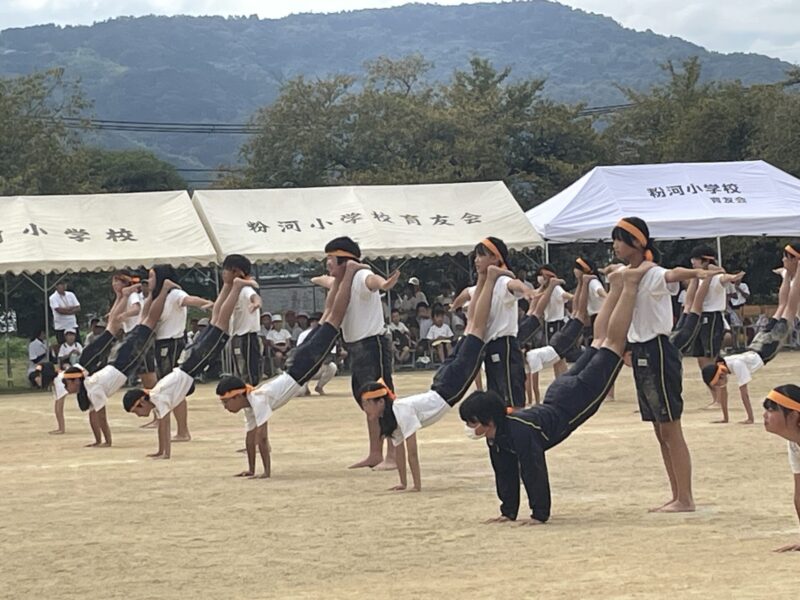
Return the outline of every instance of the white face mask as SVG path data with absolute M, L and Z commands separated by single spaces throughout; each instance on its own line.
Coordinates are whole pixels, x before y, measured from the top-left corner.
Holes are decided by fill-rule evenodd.
M 537 281 L 540 286 L 543 285 L 544 285 L 544 278 L 542 275 L 538 275 L 537 277 Z
M 481 439 L 485 437 L 485 433 L 481 434 L 477 434 L 475 428 L 471 427 L 465 423 L 464 427 L 465 433 L 468 438 L 473 440 L 477 440 Z

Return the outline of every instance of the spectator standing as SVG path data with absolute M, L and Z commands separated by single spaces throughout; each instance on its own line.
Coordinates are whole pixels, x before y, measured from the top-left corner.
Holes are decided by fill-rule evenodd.
M 78 341 L 80 340 L 77 319 L 76 315 L 80 312 L 80 304 L 74 293 L 66 289 L 67 285 L 67 281 L 63 279 L 56 284 L 54 293 L 49 296 L 49 304 L 53 314 L 53 322 L 57 343 L 62 344 L 65 339 L 65 331 L 71 329 L 74 333 Z

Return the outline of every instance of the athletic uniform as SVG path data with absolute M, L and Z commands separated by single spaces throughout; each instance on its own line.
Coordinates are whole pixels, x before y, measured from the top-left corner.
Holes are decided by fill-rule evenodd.
M 164 309 L 156 327 L 155 359 L 156 363 L 156 372 L 159 379 L 171 372 L 176 365 L 185 345 L 185 333 L 187 310 L 182 304 L 183 299 L 189 296 L 182 289 L 171 289 L 164 305 Z
M 183 363 L 157 382 L 153 389 L 149 393 L 149 399 L 154 405 L 155 416 L 160 419 L 167 415 L 189 395 L 193 392 L 194 382 L 195 377 L 201 374 L 209 362 L 220 354 L 231 337 L 217 326 L 208 326 L 202 332 L 198 333 L 194 343 L 188 348 L 186 358 Z
M 351 289 L 351 299 L 341 326 L 341 332 L 348 349 L 352 374 L 351 383 L 353 397 L 358 401 L 358 390 L 367 383 L 382 379 L 390 389 L 394 389 L 392 378 L 392 355 L 393 345 L 385 325 L 379 290 L 371 291 L 366 284 L 366 278 L 373 273 L 368 269 L 363 269 L 356 272 L 353 278 Z
M 639 285 L 631 324 L 628 334 L 637 396 L 642 420 L 650 422 L 669 422 L 679 420 L 683 410 L 682 387 L 682 366 L 680 353 L 668 337 L 671 331 L 673 318 L 671 300 L 671 295 L 677 292 L 677 284 L 667 284 L 665 278 L 667 270 L 657 265 L 646 272 Z
M 141 321 L 144 303 L 144 298 L 142 294 L 138 292 L 133 292 L 128 297 L 126 303 L 126 312 L 139 303 L 139 313 L 122 321 L 122 327 L 125 335 L 131 332 Z M 137 373 L 153 373 L 156 371 L 155 352 L 155 347 L 153 343 L 146 351 L 142 357 L 141 361 L 137 368 Z
M 699 328 L 690 351 L 686 354 L 691 356 L 712 358 L 718 356 L 721 349 L 725 328 L 724 314 L 726 307 L 726 292 L 725 287 L 721 282 L 721 275 L 713 275 L 708 291 L 703 301 L 702 314 L 699 319 Z
M 587 348 L 590 346 L 593 340 L 593 328 L 596 318 L 602 307 L 605 298 L 600 295 L 605 291 L 604 285 L 597 278 L 593 278 L 589 282 L 587 293 L 587 311 L 590 318 L 590 324 L 585 327 L 584 334 L 584 342 Z
M 298 346 L 288 355 L 286 363 L 286 372 L 266 382 L 257 388 L 247 393 L 247 399 L 250 406 L 245 409 L 245 415 L 247 431 L 252 430 L 268 421 L 274 411 L 286 404 L 290 399 L 300 394 L 307 383 L 327 360 L 338 339 L 339 331 L 328 323 L 324 323 L 308 334 Z
M 548 303 L 545 308 L 543 317 L 546 323 L 546 339 L 549 343 L 550 338 L 558 332 L 564 326 L 565 308 L 564 310 L 565 302 L 564 296 L 566 293 L 561 285 L 556 285 L 552 292 L 551 296 Z
M 310 379 L 319 381 L 317 388 L 321 389 L 331 381 L 336 374 L 338 369 L 335 359 L 336 357 L 335 344 L 315 375 Z M 298 337 L 298 346 L 302 345 L 308 337 L 314 333 L 318 327 L 314 328 L 309 328 L 303 331 Z M 303 393 L 306 393 L 308 389 L 308 383 L 306 383 L 303 389 Z
M 609 349 L 589 347 L 566 374 L 556 379 L 548 388 L 542 404 L 513 412 L 498 423 L 494 439 L 488 442 L 491 462 L 495 473 L 497 493 L 501 501 L 501 513 L 512 520 L 517 518 L 520 499 L 520 475 L 528 496 L 532 518 L 544 522 L 549 519 L 551 506 L 549 482 L 545 457 L 545 451 L 559 444 L 595 413 L 612 386 L 623 363 L 621 358 Z
M 567 352 L 575 345 L 580 337 L 584 332 L 584 326 L 583 322 L 576 319 L 570 319 L 564 327 L 552 337 L 550 345 L 530 350 L 526 353 L 525 358 L 530 373 L 537 373 L 541 371 L 545 368 L 555 364 L 564 357 Z
M 231 334 L 234 340 L 234 363 L 237 375 L 246 383 L 255 386 L 260 382 L 262 367 L 260 343 L 258 338 L 261 327 L 260 318 L 260 309 L 251 311 L 251 298 L 259 295 L 258 291 L 249 286 L 244 286 L 240 292 L 231 319 Z
M 477 373 L 482 361 L 485 344 L 481 339 L 469 333 L 457 343 L 451 356 L 446 359 L 436 372 L 429 391 L 395 400 L 391 405 L 398 426 L 391 435 L 394 446 L 399 445 L 422 427 L 426 427 L 441 419 L 448 410 L 462 399 Z
M 90 410 L 99 411 L 106 405 L 108 397 L 120 389 L 125 383 L 129 374 L 139 365 L 146 350 L 153 343 L 154 333 L 150 328 L 140 324 L 135 327 L 124 339 L 113 362 L 88 377 L 84 380 L 78 395 L 78 403 L 81 410 Z M 106 335 L 114 337 L 107 331 L 102 334 L 90 346 L 100 343 Z M 92 363 L 92 356 L 87 362 Z

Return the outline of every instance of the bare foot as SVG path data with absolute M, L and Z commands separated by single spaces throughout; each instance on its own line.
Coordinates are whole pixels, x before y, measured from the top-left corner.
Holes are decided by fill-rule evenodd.
M 725 424 L 729 422 L 728 419 L 721 419 L 713 421 L 712 420 L 711 424 Z
M 192 440 L 191 435 L 187 433 L 188 434 L 176 435 L 172 438 L 173 443 L 174 442 L 188 442 Z
M 369 467 L 373 467 L 383 462 L 382 455 L 377 455 L 373 456 L 371 455 L 359 462 L 353 464 L 348 467 L 350 469 Z
M 150 422 L 140 426 L 140 428 L 149 429 L 156 428 L 158 425 L 158 421 L 154 419 Z
M 314 390 L 318 395 L 326 395 L 326 394 L 322 388 L 318 386 L 316 386 Z
M 53 430 L 48 432 L 48 434 L 53 435 L 58 435 L 65 434 L 65 430 L 56 429 L 58 430 Z
M 665 507 L 675 502 L 676 501 L 674 498 L 670 500 L 659 506 L 649 509 L 648 512 L 658 512 L 662 510 Z
M 377 465 L 373 467 L 373 471 L 388 471 L 397 469 L 397 465 L 395 461 L 384 460 Z
M 693 502 L 686 503 L 676 500 L 659 509 L 655 512 L 669 513 L 688 512 L 695 512 L 695 506 Z
M 163 452 L 157 452 L 155 453 L 151 453 L 146 455 L 147 457 L 152 458 L 158 458 L 162 456 L 163 454 Z
M 243 449 L 239 449 L 235 452 L 240 453 L 245 453 L 247 452 L 247 448 L 241 448 Z
M 744 419 L 746 420 L 739 421 L 738 424 L 748 425 L 749 424 L 754 424 L 754 420 L 752 419 Z
M 99 441 L 94 443 L 86 444 L 84 447 L 88 448 L 101 446 L 100 445 Z

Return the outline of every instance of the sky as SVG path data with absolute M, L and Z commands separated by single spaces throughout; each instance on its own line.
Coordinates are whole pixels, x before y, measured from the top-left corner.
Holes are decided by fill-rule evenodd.
M 800 0 L 648 0 L 564 0 L 563 4 L 612 17 L 626 27 L 641 30 L 650 29 L 659 34 L 677 36 L 715 51 L 726 52 L 755 52 L 800 64 Z M 406 3 L 401 0 L 260 0 L 113 0 L 0 0 L 0 29 L 48 23 L 65 24 L 88 24 L 119 16 L 137 16 L 149 14 L 168 15 L 182 14 L 195 15 L 257 15 L 262 18 L 278 18 L 297 12 L 333 12 L 366 8 L 384 8 Z M 475 2 L 474 0 L 436 0 L 435 4 L 450 5 Z

